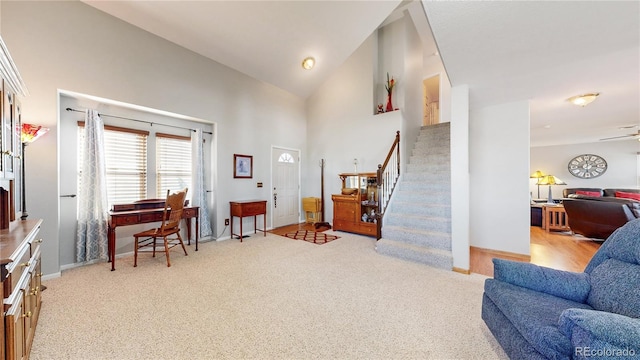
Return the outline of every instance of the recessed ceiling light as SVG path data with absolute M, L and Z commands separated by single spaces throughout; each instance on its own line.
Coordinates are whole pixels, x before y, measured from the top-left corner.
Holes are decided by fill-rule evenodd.
M 309 70 L 313 68 L 315 64 L 315 59 L 312 57 L 306 57 L 302 62 L 302 66 L 304 69 Z
M 543 128 L 547 129 L 551 128 L 551 125 L 548 124 L 543 126 L 545 127 Z
M 599 93 L 589 93 L 587 94 L 586 94 L 574 96 L 566 100 L 576 105 L 583 107 L 594 101 L 599 95 Z

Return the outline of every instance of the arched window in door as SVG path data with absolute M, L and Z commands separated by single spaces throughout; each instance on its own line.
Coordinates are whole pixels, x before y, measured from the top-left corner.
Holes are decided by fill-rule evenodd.
M 292 155 L 288 153 L 285 152 L 281 154 L 278 159 L 278 162 L 285 163 L 294 163 L 295 161 Z

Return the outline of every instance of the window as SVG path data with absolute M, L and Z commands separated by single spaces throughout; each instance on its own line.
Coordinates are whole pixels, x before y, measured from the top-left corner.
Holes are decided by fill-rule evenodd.
M 109 207 L 114 204 L 133 202 L 147 197 L 147 144 L 148 132 L 109 126 L 105 126 L 105 139 L 106 170 L 108 193 L 108 201 Z M 84 142 L 84 124 L 82 121 L 79 125 L 79 150 Z M 79 172 L 81 172 L 82 152 L 78 151 L 79 156 L 78 160 Z
M 294 160 L 291 154 L 284 152 L 286 153 L 282 153 L 279 157 L 278 162 L 290 163 L 294 163 Z
M 157 133 L 156 136 L 156 164 L 157 186 L 157 198 L 165 198 L 167 190 L 175 191 L 189 187 L 191 184 L 192 160 L 192 154 L 191 139 L 188 137 Z

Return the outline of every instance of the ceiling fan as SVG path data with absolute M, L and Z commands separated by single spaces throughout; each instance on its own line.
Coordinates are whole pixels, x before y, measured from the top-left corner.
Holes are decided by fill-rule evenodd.
M 622 138 L 633 137 L 637 137 L 640 142 L 640 128 L 636 133 L 623 135 L 620 136 L 610 137 L 599 139 L 600 141 L 607 140 Z M 639 127 L 640 125 L 630 125 L 628 126 L 624 126 L 618 128 L 620 129 L 628 129 L 636 127 Z

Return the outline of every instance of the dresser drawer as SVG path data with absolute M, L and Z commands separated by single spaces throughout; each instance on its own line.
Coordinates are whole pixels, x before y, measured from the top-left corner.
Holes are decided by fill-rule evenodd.
M 237 216 L 252 216 L 266 213 L 266 201 L 262 202 L 242 203 L 232 203 L 231 207 L 232 209 L 232 215 Z
M 377 228 L 375 223 L 369 223 L 361 222 L 359 226 L 359 233 L 363 234 L 364 235 L 376 236 L 377 232 Z
M 140 217 L 140 223 L 158 222 L 162 222 L 163 213 L 150 213 L 148 214 L 141 214 Z
M 198 213 L 198 209 L 196 208 L 184 208 L 183 211 L 183 218 L 189 218 L 196 217 Z
M 4 292 L 3 297 L 7 298 L 16 290 L 17 284 L 20 279 L 22 275 L 30 265 L 31 253 L 31 248 L 29 243 L 27 246 L 23 246 L 19 251 L 16 256 L 16 260 L 12 262 L 6 266 L 7 271 L 7 275 L 6 279 L 4 283 L 3 292 Z
M 138 215 L 125 215 L 123 216 L 112 216 L 112 221 L 115 225 L 119 226 L 124 225 L 130 225 L 137 224 L 139 223 L 139 219 Z

